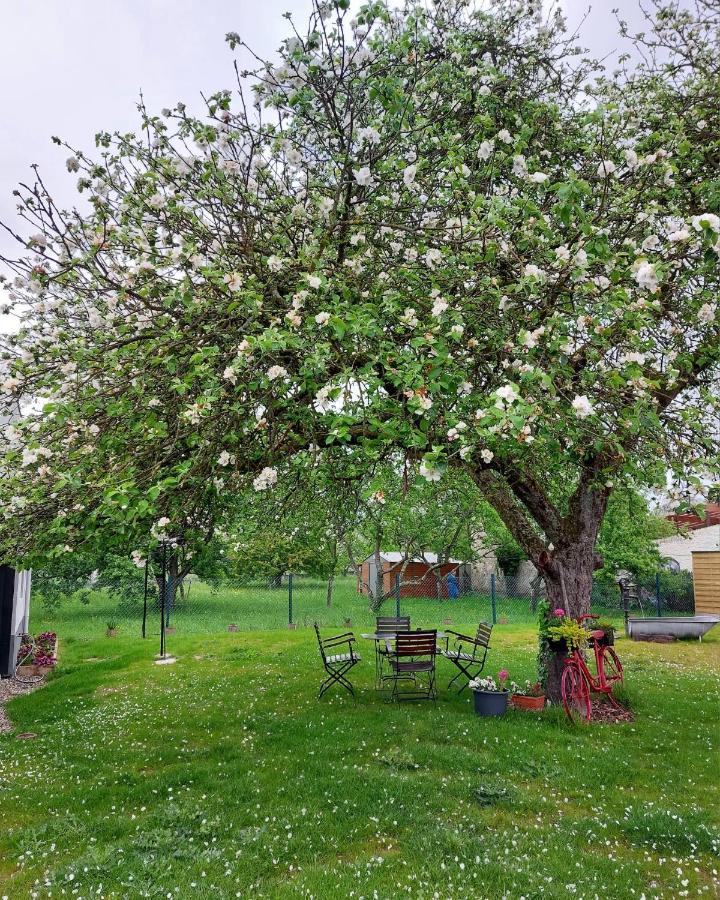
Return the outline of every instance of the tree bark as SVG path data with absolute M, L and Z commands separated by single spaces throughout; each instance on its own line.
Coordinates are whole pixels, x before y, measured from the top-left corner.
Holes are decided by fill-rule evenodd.
M 333 598 L 334 574 L 331 573 L 328 578 L 326 601 L 327 607 L 331 607 Z

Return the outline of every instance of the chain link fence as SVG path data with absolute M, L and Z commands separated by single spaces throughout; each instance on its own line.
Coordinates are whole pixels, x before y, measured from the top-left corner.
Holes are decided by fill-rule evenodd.
M 404 580 L 396 575 L 385 581 L 383 600 L 378 604 L 367 593 L 365 585 L 354 575 L 346 574 L 329 579 L 299 574 L 203 582 L 191 574 L 166 597 L 164 622 L 167 633 L 190 634 L 311 627 L 315 621 L 322 627 L 372 631 L 376 615 L 409 615 L 413 627 L 454 627 L 475 628 L 480 621 L 502 624 L 533 624 L 537 617 L 537 607 L 544 594 L 541 582 L 519 583 L 511 577 L 473 574 L 472 578 L 460 576 L 452 586 L 447 579 Z M 34 631 L 53 630 L 65 636 L 97 637 L 110 630 L 124 636 L 159 636 L 161 627 L 160 587 L 151 579 L 146 590 L 142 580 L 100 588 L 93 585 L 60 598 L 44 598 L 40 578 L 31 603 L 30 627 Z M 633 615 L 693 615 L 694 608 L 692 576 L 685 572 L 662 572 L 641 581 L 629 611 Z M 597 580 L 593 587 L 592 610 L 605 618 L 622 620 L 623 610 L 619 588 L 613 581 Z

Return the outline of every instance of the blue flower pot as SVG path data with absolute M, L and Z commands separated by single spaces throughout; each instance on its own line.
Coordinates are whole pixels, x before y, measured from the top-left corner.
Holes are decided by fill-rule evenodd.
M 474 699 L 474 708 L 477 715 L 484 716 L 499 716 L 504 714 L 507 710 L 509 695 L 509 691 L 494 692 L 478 691 L 473 691 Z

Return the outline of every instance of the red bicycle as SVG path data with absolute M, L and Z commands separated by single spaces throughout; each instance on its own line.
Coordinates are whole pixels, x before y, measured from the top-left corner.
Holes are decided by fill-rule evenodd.
M 575 724 L 590 721 L 592 713 L 591 692 L 606 694 L 610 702 L 618 709 L 623 709 L 612 695 L 613 686 L 624 681 L 623 669 L 615 650 L 604 641 L 604 632 L 599 630 L 590 630 L 588 640 L 594 651 L 596 675 L 592 674 L 581 651 L 576 647 L 564 661 L 564 668 L 561 680 L 561 694 L 564 708 L 569 720 Z M 582 625 L 587 620 L 598 619 L 597 615 L 588 614 L 577 617 L 576 621 Z

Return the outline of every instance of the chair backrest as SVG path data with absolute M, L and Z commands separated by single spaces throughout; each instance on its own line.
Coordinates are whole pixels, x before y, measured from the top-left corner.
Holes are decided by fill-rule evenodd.
M 437 630 L 427 630 L 419 631 L 398 632 L 396 636 L 395 648 L 394 652 L 396 656 L 435 656 L 437 651 Z
M 322 640 L 317 622 L 315 622 L 314 625 L 319 648 L 322 659 L 325 660 L 326 656 Z
M 476 641 L 485 648 L 489 648 L 489 643 L 493 626 L 485 622 L 481 622 L 478 627 L 476 635 Z
M 410 616 L 404 616 L 400 617 L 376 617 L 376 634 L 396 634 L 397 632 L 410 630 Z

